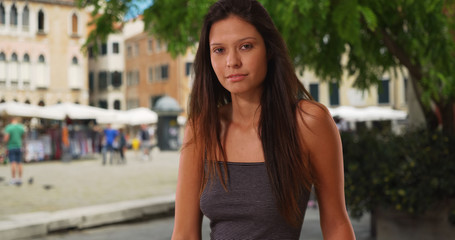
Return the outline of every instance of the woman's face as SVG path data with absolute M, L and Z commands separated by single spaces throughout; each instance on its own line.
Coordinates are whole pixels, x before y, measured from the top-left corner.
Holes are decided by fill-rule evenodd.
M 209 36 L 211 63 L 219 81 L 223 87 L 233 94 L 261 94 L 262 90 L 262 84 L 265 78 L 267 70 L 267 60 L 265 43 L 262 37 L 253 25 L 236 16 L 232 15 L 227 18 L 214 23 L 211 28 Z

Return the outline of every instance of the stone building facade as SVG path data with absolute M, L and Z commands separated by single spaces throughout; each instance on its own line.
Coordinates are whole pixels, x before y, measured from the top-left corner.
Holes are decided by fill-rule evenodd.
M 89 98 L 87 84 L 87 58 L 81 51 L 81 47 L 85 42 L 87 34 L 86 24 L 90 15 L 83 10 L 78 9 L 73 0 L 44 0 L 14 1 L 6 0 L 0 2 L 0 101 L 14 101 L 42 105 L 50 105 L 60 102 L 70 102 L 87 104 Z

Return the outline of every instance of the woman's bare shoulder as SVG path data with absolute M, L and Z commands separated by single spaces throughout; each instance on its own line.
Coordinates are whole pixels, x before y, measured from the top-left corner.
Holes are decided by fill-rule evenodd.
M 317 127 L 328 123 L 333 121 L 332 117 L 328 109 L 322 104 L 312 100 L 301 100 L 298 105 L 297 114 L 299 125 L 303 123 L 309 127 Z

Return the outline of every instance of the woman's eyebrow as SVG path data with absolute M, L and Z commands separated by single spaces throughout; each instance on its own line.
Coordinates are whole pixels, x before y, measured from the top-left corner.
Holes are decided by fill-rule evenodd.
M 236 41 L 237 42 L 241 42 L 249 39 L 256 40 L 258 39 L 255 37 L 244 37 L 246 38 L 242 38 Z M 210 43 L 210 46 L 213 46 L 222 45 L 222 43 L 218 43 L 214 42 L 216 43 Z

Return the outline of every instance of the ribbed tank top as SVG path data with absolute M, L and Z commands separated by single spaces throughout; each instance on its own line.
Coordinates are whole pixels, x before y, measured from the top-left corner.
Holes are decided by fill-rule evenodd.
M 223 188 L 218 177 L 210 180 L 206 186 L 200 198 L 200 207 L 202 212 L 210 221 L 211 234 L 210 235 L 211 239 L 221 240 L 280 239 L 278 240 L 299 239 L 301 228 L 294 228 L 287 223 L 278 210 L 272 190 L 265 163 L 261 162 L 257 163 L 241 163 L 227 162 L 228 173 L 227 192 Z M 300 208 L 304 214 L 309 196 L 308 192 L 299 202 Z M 300 227 L 303 222 L 303 214 L 299 225 Z

